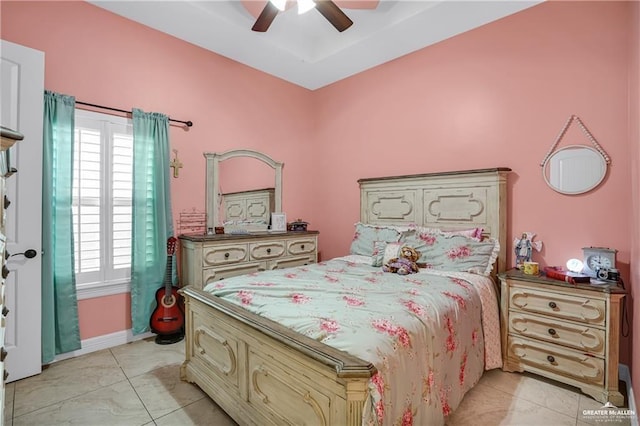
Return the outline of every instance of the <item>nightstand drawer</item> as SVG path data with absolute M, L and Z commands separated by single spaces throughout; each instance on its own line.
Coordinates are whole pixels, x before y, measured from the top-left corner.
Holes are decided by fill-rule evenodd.
M 585 297 L 576 296 L 526 288 L 521 288 L 517 287 L 512 289 L 509 296 L 509 307 L 512 309 L 517 309 L 528 312 L 537 313 L 552 317 L 598 325 L 604 325 L 606 316 L 606 304 L 604 300 Z
M 247 245 L 239 244 L 235 244 L 233 245 L 222 245 L 211 247 L 205 247 L 203 250 L 203 266 L 215 266 L 239 262 L 247 260 Z
M 605 365 L 604 360 L 558 346 L 516 337 L 510 336 L 508 343 L 508 357 L 523 365 L 536 369 L 551 372 L 587 384 L 603 385 L 605 376 Z
M 605 348 L 605 331 L 588 325 L 583 325 L 562 321 L 553 320 L 545 317 L 512 311 L 509 316 L 509 332 L 527 337 L 546 341 L 551 343 L 569 347 L 588 352 L 600 356 L 604 356 Z

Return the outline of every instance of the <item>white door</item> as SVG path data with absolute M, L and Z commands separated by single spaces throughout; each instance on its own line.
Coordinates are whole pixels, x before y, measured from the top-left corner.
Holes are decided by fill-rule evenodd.
M 42 135 L 44 80 L 44 53 L 36 50 L 5 41 L 0 39 L 1 73 L 0 100 L 0 120 L 2 125 L 18 131 L 24 135 L 24 139 L 13 146 L 10 152 L 11 166 L 18 171 L 6 179 L 6 192 L 8 201 L 6 227 L 8 259 L 7 266 L 10 272 L 5 281 L 5 300 L 9 311 L 6 318 L 5 347 L 8 353 L 4 363 L 8 382 L 41 373 L 41 223 L 42 165 Z M 34 250 L 36 255 L 30 259 L 23 254 L 28 250 Z

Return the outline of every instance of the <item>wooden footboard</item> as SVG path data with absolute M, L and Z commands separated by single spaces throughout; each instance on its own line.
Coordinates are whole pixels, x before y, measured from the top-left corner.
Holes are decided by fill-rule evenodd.
M 187 287 L 180 290 L 185 299 L 186 327 L 186 359 L 181 368 L 181 379 L 197 384 L 240 425 L 336 425 L 361 426 L 364 403 L 368 397 L 368 380 L 377 371 L 372 364 L 316 341 L 195 288 Z

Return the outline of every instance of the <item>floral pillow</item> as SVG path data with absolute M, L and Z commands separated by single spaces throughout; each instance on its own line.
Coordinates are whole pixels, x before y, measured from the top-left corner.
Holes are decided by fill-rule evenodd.
M 388 227 L 380 226 L 368 225 L 361 223 L 356 223 L 355 228 L 355 232 L 350 249 L 350 254 L 368 256 L 372 256 L 374 252 L 374 244 L 376 241 L 391 242 L 397 242 L 400 237 L 400 233 L 397 229 Z
M 413 247 L 422 254 L 418 262 L 421 267 L 450 271 L 469 272 L 485 275 L 489 275 L 498 256 L 500 247 L 498 241 L 494 239 L 481 241 L 461 235 L 438 232 L 410 232 L 403 234 L 401 239 L 402 243 Z
M 483 228 L 476 227 L 474 228 L 454 230 L 443 230 L 439 228 L 434 228 L 422 227 L 417 230 L 423 233 L 442 233 L 446 235 L 460 235 L 480 241 L 482 240 L 483 236 Z

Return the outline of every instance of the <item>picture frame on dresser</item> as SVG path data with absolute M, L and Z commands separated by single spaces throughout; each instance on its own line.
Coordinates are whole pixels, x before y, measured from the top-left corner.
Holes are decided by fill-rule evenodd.
M 284 213 L 272 213 L 271 216 L 271 231 L 278 232 L 285 232 L 287 229 L 286 214 Z

